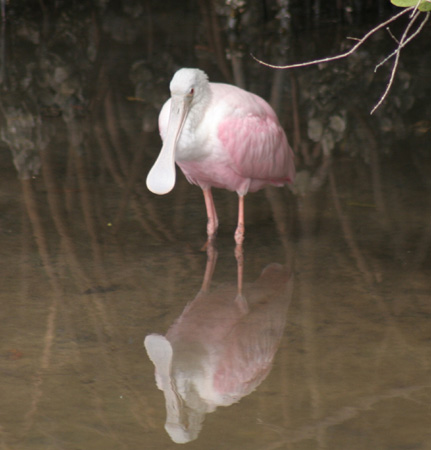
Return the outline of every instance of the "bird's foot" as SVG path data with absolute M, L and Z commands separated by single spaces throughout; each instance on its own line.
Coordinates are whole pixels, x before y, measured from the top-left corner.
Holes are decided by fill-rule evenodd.
M 243 243 L 244 239 L 245 229 L 244 224 L 240 223 L 239 223 L 235 232 L 234 238 L 237 245 L 237 246 L 241 246 Z
M 218 226 L 218 221 L 210 219 L 208 219 L 207 225 L 207 229 L 208 241 L 214 242 L 214 241 L 216 237 Z

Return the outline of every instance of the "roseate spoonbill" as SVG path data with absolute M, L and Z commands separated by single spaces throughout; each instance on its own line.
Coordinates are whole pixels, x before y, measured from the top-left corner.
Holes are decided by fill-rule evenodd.
M 188 303 L 181 315 L 171 326 L 165 335 L 153 334 L 146 336 L 144 343 L 148 356 L 154 364 L 157 387 L 164 392 L 166 407 L 166 418 L 165 429 L 176 443 L 186 443 L 197 438 L 206 414 L 213 412 L 218 406 L 229 406 L 252 392 L 262 383 L 269 373 L 285 327 L 288 308 L 291 297 L 293 285 L 289 270 L 280 265 L 273 263 L 267 266 L 255 282 L 245 284 L 243 290 L 238 287 L 243 284 L 239 278 L 237 287 L 232 283 L 226 283 L 210 291 L 210 283 L 216 260 L 208 257 L 202 288 L 192 302 Z M 238 278 L 242 277 L 239 270 Z
M 181 169 L 190 183 L 200 186 L 203 190 L 208 218 L 207 229 L 209 243 L 214 239 L 218 226 L 218 219 L 210 187 L 223 188 L 238 192 L 239 199 L 238 223 L 235 234 L 236 244 L 242 244 L 244 236 L 244 196 L 249 192 L 254 192 L 268 185 L 282 186 L 295 180 L 294 155 L 275 113 L 269 104 L 258 96 L 232 85 L 217 83 L 210 83 L 206 74 L 199 69 L 183 68 L 176 72 L 170 84 L 171 97 L 163 106 L 159 116 L 159 128 L 163 143 L 161 151 L 147 178 L 147 187 L 155 194 L 166 194 L 172 190 L 176 182 L 175 161 Z

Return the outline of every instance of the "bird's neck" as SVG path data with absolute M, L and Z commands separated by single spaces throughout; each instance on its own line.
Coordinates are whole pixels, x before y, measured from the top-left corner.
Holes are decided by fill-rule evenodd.
M 203 120 L 207 110 L 211 102 L 212 94 L 210 87 L 208 85 L 208 89 L 201 93 L 199 97 L 194 99 L 186 119 L 176 150 L 176 161 L 193 161 L 202 157 L 202 130 L 200 126 Z

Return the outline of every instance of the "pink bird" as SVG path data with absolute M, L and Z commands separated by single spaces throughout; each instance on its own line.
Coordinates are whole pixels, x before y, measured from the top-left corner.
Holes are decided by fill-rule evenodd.
M 200 186 L 203 190 L 208 220 L 207 226 L 208 242 L 213 242 L 218 226 L 218 219 L 211 191 L 212 186 L 238 192 L 239 199 L 238 222 L 235 234 L 235 240 L 238 245 L 242 244 L 244 237 L 244 196 L 249 192 L 255 192 L 267 185 L 282 186 L 287 183 L 293 183 L 295 176 L 294 155 L 276 115 L 270 105 L 260 97 L 235 86 L 221 83 L 210 83 L 206 74 L 198 69 L 183 68 L 176 72 L 170 84 L 171 97 L 163 106 L 159 116 L 159 128 L 163 143 L 161 151 L 147 178 L 147 186 L 150 191 L 160 195 L 168 193 L 173 189 L 176 180 L 175 161 L 181 169 L 190 183 Z

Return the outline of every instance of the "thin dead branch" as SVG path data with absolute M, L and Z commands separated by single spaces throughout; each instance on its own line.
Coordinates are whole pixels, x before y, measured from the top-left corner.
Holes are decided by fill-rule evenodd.
M 397 48 L 375 67 L 375 71 L 390 59 L 395 56 L 388 83 L 384 92 L 377 103 L 370 112 L 372 115 L 383 102 L 387 96 L 392 86 L 398 66 L 401 49 L 407 45 L 410 41 L 420 33 L 430 16 L 430 12 L 426 12 L 423 20 L 416 30 L 412 34 L 408 35 L 414 23 L 421 13 L 416 7 L 403 8 L 405 9 L 373 28 L 360 39 L 354 38 L 348 38 L 356 41 L 356 44 L 346 52 L 333 56 L 305 62 L 286 65 L 282 66 L 269 64 L 251 55 L 259 63 L 268 67 L 276 69 L 289 69 L 303 67 L 325 63 L 343 59 L 351 55 L 374 34 L 379 30 L 387 26 L 405 14 L 411 12 L 410 20 L 401 38 L 397 44 Z M 397 41 L 391 33 L 389 34 Z
M 426 13 L 424 19 L 416 31 L 407 38 L 407 35 L 415 21 L 421 13 L 420 11 L 417 11 L 411 19 L 404 32 L 397 48 L 386 60 L 390 59 L 395 54 L 395 59 L 391 71 L 390 77 L 388 83 L 384 92 L 377 103 L 373 108 L 369 114 L 373 114 L 376 110 L 383 102 L 387 96 L 392 86 L 395 76 L 399 62 L 401 50 L 410 40 L 419 34 L 422 29 L 429 18 L 430 12 Z M 378 64 L 375 69 L 376 71 L 381 64 Z

